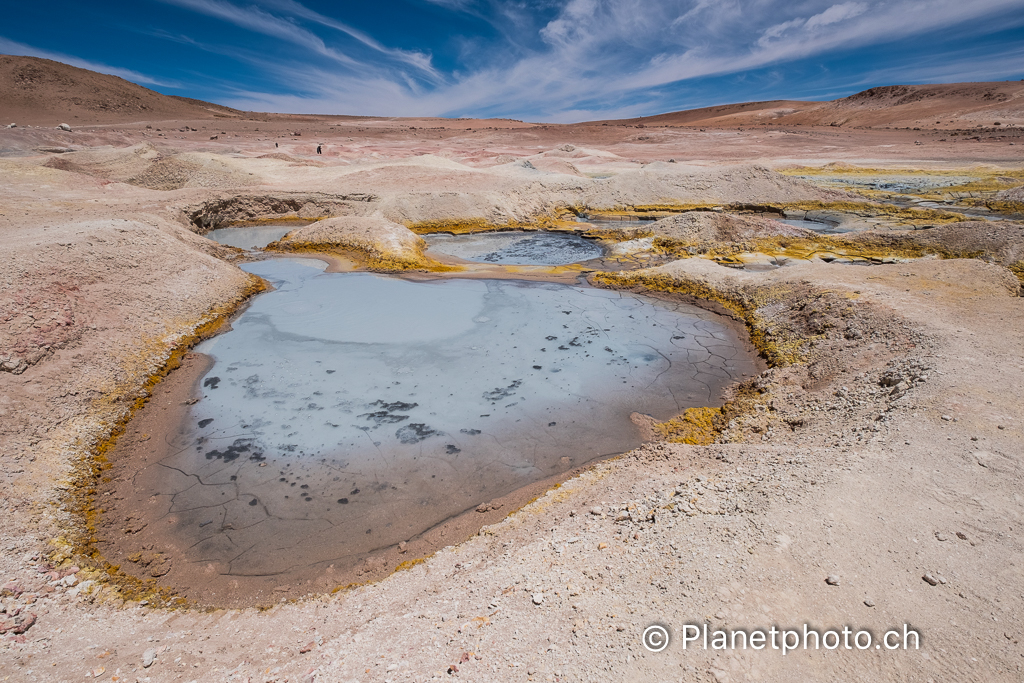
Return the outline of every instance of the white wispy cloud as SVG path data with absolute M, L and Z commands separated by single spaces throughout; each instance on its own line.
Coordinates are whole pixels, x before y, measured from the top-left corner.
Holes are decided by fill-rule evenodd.
M 0 36 L 0 54 L 37 57 L 60 62 L 100 73 L 117 76 L 138 84 L 172 88 L 181 88 L 182 84 L 175 81 L 155 78 L 143 73 L 129 69 L 109 65 L 58 52 L 38 48 Z
M 168 3 L 176 5 L 229 22 L 237 26 L 307 48 L 323 56 L 350 67 L 361 67 L 358 61 L 339 51 L 329 47 L 315 34 L 291 22 L 271 14 L 255 6 L 241 7 L 222 0 L 163 0 Z
M 308 8 L 295 0 L 269 0 L 268 5 L 294 16 L 310 20 L 321 25 L 341 32 L 380 53 L 415 67 L 429 75 L 435 79 L 440 80 L 442 76 L 431 66 L 431 58 L 429 54 L 421 51 L 411 51 L 387 47 L 383 44 L 366 33 L 337 20 L 326 16 Z
M 514 0 L 419 0 L 447 11 L 473 15 L 495 29 L 491 38 L 449 36 L 450 43 L 461 45 L 458 67 L 439 71 L 428 51 L 392 47 L 382 38 L 292 0 L 258 0 L 258 5 L 241 5 L 229 0 L 161 0 L 288 44 L 296 57 L 272 60 L 254 51 L 239 50 L 239 58 L 257 65 L 263 76 L 281 84 L 276 94 L 242 88 L 228 92 L 221 102 L 240 108 L 303 112 L 391 115 L 509 115 L 554 121 L 638 113 L 679 105 L 680 82 L 778 68 L 793 61 L 906 41 L 955 29 L 964 39 L 1024 25 L 1024 0 L 804 0 L 798 4 L 787 0 Z M 997 69 L 997 55 L 964 55 L 946 57 L 929 66 L 929 79 L 952 80 L 964 74 L 983 74 L 987 63 L 993 76 L 1020 73 L 1023 68 L 1007 63 Z M 920 81 L 912 55 L 906 56 L 904 69 L 893 68 L 887 81 Z

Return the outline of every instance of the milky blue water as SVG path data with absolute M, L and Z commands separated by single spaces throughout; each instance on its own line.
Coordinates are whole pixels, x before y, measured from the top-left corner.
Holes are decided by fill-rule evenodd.
M 475 280 L 410 281 L 366 273 L 325 274 L 323 262 L 306 259 L 277 259 L 245 265 L 245 269 L 269 280 L 277 290 L 258 297 L 228 331 L 197 348 L 214 359 L 180 432 L 169 436 L 171 451 L 158 467 L 138 475 L 138 495 L 152 498 L 154 515 L 174 518 L 169 530 L 198 562 L 218 562 L 223 573 L 267 575 L 318 564 L 351 564 L 368 552 L 410 539 L 446 519 L 524 485 L 640 444 L 630 413 L 635 410 L 664 420 L 688 406 L 720 404 L 721 390 L 735 379 L 756 372 L 755 361 L 733 330 L 703 310 L 631 294 L 583 287 L 515 281 Z
M 278 240 L 292 230 L 296 229 L 296 226 L 264 225 L 265 226 L 221 228 L 210 231 L 204 236 L 221 244 L 249 250 L 265 247 L 269 244 Z

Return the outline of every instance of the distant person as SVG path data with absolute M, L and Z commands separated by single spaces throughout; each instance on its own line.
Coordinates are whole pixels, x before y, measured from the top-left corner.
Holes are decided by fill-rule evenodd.
M 319 155 L 323 154 L 322 153 L 322 147 L 319 143 L 316 150 L 316 153 Z

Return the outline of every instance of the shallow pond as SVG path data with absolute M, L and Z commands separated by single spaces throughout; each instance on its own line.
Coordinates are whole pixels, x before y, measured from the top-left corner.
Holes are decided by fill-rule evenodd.
M 323 262 L 307 259 L 276 259 L 248 264 L 244 268 L 271 281 L 277 289 L 257 298 L 228 331 L 197 348 L 214 359 L 178 432 L 165 436 L 166 455 L 133 477 L 133 501 L 168 538 L 165 547 L 181 549 L 186 563 L 216 567 L 220 575 L 272 578 L 315 566 L 350 567 L 369 553 L 412 538 L 451 517 L 529 484 L 640 444 L 630 413 L 637 410 L 663 420 L 692 405 L 721 405 L 721 391 L 733 381 L 758 372 L 757 362 L 735 328 L 701 309 L 632 294 L 585 287 L 503 280 L 450 280 L 415 282 L 365 273 L 325 274 Z
M 222 228 L 209 231 L 205 236 L 210 239 L 225 245 L 250 250 L 264 247 L 280 239 L 289 232 L 296 229 L 295 225 L 288 226 L 274 225 L 267 225 L 263 226 Z
M 443 233 L 431 234 L 424 237 L 428 245 L 428 251 L 457 257 L 467 261 L 511 265 L 563 265 L 582 262 L 601 257 L 603 253 L 602 248 L 594 242 L 573 234 L 539 231 L 533 232 L 513 231 L 458 235 L 452 235 Z
M 838 227 L 837 224 L 824 221 L 818 221 L 802 219 L 776 218 L 776 220 L 785 224 L 810 230 L 823 234 L 836 234 L 849 231 Z

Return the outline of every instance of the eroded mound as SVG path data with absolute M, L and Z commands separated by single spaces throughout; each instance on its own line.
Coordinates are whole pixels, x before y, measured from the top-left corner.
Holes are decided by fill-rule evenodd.
M 124 182 L 135 176 L 145 173 L 155 159 L 160 158 L 160 152 L 148 142 L 122 148 L 103 147 L 70 152 L 48 159 L 43 165 L 50 168 L 83 174 L 109 181 Z
M 619 231 L 634 237 L 651 236 L 698 243 L 707 242 L 733 242 L 766 237 L 809 237 L 814 235 L 812 231 L 789 225 L 775 220 L 759 217 L 704 211 L 693 211 L 665 218 L 641 225 L 633 225 Z
M 258 179 L 252 174 L 241 170 L 211 155 L 189 154 L 182 154 L 155 160 L 141 173 L 130 178 L 125 181 L 131 184 L 156 190 L 174 190 L 183 188 L 226 187 L 241 187 L 258 184 Z
M 267 248 L 284 251 L 335 254 L 359 257 L 373 270 L 405 270 L 415 268 L 433 268 L 441 265 L 424 256 L 425 241 L 405 227 L 379 216 L 365 217 L 355 217 L 347 216 L 322 220 L 291 232 L 283 239 L 271 244 Z

